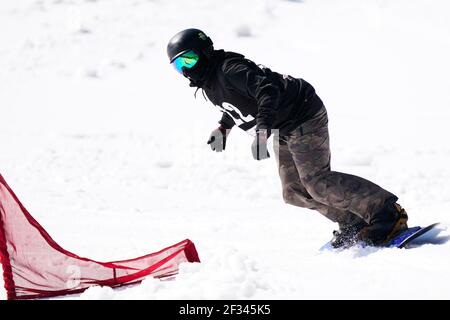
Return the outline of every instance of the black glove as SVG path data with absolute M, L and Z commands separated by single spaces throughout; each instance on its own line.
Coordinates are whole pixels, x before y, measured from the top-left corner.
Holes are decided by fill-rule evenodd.
M 227 136 L 229 132 L 230 131 L 226 129 L 221 125 L 216 129 L 212 131 L 209 139 L 207 142 L 210 146 L 212 150 L 217 152 L 221 152 L 225 149 Z
M 268 137 L 270 134 L 268 130 L 264 129 L 259 129 L 261 130 L 257 130 L 254 142 L 252 144 L 252 150 L 253 158 L 256 160 L 261 160 L 266 159 L 270 157 L 269 153 L 267 149 L 267 143 Z

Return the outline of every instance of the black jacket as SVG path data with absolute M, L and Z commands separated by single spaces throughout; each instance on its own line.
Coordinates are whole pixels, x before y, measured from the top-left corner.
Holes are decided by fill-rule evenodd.
M 218 50 L 212 56 L 210 66 L 204 81 L 200 85 L 212 103 L 220 108 L 223 113 L 220 123 L 226 128 L 231 128 L 235 125 L 246 131 L 257 129 L 280 129 L 280 135 L 285 135 L 313 116 L 319 110 L 323 104 L 312 86 L 304 80 L 276 73 L 265 67 L 260 67 L 240 54 Z

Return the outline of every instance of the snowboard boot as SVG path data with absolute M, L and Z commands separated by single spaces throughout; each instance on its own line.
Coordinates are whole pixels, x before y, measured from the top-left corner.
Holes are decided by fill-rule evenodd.
M 334 248 L 348 248 L 356 244 L 357 240 L 357 235 L 363 228 L 368 225 L 363 221 L 352 225 L 345 225 L 339 224 L 339 230 L 333 230 L 333 237 L 331 241 L 331 246 Z
M 373 216 L 371 223 L 365 227 L 361 229 L 356 238 L 368 245 L 379 246 L 385 245 L 391 240 L 400 232 L 408 228 L 407 223 L 408 217 L 406 212 L 398 203 L 388 202 L 383 209 Z

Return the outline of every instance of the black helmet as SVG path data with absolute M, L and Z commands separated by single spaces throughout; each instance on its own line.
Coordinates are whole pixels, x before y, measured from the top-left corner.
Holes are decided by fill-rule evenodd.
M 171 62 L 179 56 L 193 49 L 196 53 L 208 55 L 213 49 L 213 43 L 211 39 L 202 31 L 198 29 L 190 28 L 192 29 L 186 29 L 181 31 L 172 37 L 167 46 L 167 53 L 169 58 Z

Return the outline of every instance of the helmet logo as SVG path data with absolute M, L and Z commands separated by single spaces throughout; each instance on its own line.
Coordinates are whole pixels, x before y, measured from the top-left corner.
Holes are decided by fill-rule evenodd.
M 205 41 L 207 38 L 207 37 L 203 32 L 199 32 L 198 35 L 198 36 L 200 39 Z

